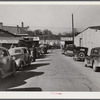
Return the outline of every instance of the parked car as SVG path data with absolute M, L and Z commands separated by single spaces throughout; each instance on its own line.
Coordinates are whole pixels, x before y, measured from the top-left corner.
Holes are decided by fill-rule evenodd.
M 95 47 L 97 48 L 92 48 L 91 51 L 90 55 L 85 58 L 85 67 L 91 66 L 95 72 L 99 70 L 100 68 L 100 47 Z
M 47 54 L 47 48 L 48 50 L 47 44 L 42 44 L 39 46 L 41 49 L 42 54 Z
M 9 52 L 11 56 L 12 56 L 16 63 L 17 67 L 17 69 L 21 68 L 22 70 L 24 66 L 28 65 L 28 67 L 31 63 L 31 56 L 30 55 L 27 47 L 16 47 L 14 48 L 9 49 Z
M 16 63 L 15 62 L 10 55 L 8 50 L 6 48 L 2 47 L 0 47 L 0 78 L 3 78 L 8 76 L 9 75 L 14 75 L 16 71 Z
M 86 47 L 81 47 L 77 46 L 75 49 L 73 60 L 77 61 L 79 61 L 77 60 L 84 61 L 86 56 L 87 56 L 88 50 L 88 48 Z
M 76 45 L 70 44 L 66 47 L 65 52 L 65 57 L 67 55 L 68 56 L 72 56 L 70 57 L 74 56 L 75 46 Z

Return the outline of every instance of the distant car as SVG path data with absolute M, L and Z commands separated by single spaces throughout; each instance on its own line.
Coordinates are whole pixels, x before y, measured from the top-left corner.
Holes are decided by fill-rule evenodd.
M 2 78 L 6 77 L 10 75 L 14 75 L 16 71 L 16 63 L 15 62 L 10 55 L 7 49 L 3 47 L 0 47 L 0 78 Z
M 78 45 L 75 49 L 73 60 L 78 61 L 84 61 L 86 56 L 87 56 L 88 48 L 84 47 L 79 47 Z
M 72 56 L 70 57 L 74 56 L 75 46 L 76 45 L 70 44 L 66 47 L 65 52 L 65 57 L 67 55 L 68 56 Z
M 31 63 L 31 58 L 27 47 L 16 47 L 14 48 L 9 49 L 9 52 L 11 56 L 12 56 L 16 63 L 17 67 L 17 69 L 21 68 L 22 70 L 24 66 L 32 64 Z
M 92 48 L 91 51 L 90 55 L 85 58 L 85 67 L 91 66 L 95 72 L 99 70 L 100 68 L 100 47 L 95 47 L 97 48 Z
M 48 50 L 47 45 L 48 44 L 42 44 L 44 45 L 40 45 L 41 51 L 43 54 L 47 54 L 47 48 Z

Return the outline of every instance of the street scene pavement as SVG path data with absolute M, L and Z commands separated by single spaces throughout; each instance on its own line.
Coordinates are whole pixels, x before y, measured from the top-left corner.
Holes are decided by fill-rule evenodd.
M 95 72 L 89 67 L 84 67 L 84 62 L 82 62 L 74 61 L 72 57 L 66 56 L 61 54 L 61 50 L 60 49 L 56 49 L 51 52 L 51 50 L 48 50 L 48 53 L 43 55 L 41 58 L 37 59 L 36 58 L 36 62 L 32 62 L 31 66 L 28 66 L 23 69 L 23 71 L 17 71 L 14 77 L 10 76 L 9 76 L 3 79 L 0 79 L 0 91 L 37 91 L 60 91 L 64 92 L 71 91 L 100 91 L 100 72 Z

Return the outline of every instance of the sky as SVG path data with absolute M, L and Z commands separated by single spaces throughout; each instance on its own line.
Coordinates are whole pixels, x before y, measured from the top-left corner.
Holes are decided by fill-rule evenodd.
M 26 4 L 27 5 L 15 5 L 11 4 L 9 5 L 0 5 L 0 22 L 3 22 L 3 25 L 6 26 L 6 25 L 13 26 L 13 25 L 16 26 L 18 25 L 21 26 L 21 22 L 24 22 L 24 26 L 29 26 L 29 29 L 33 31 L 36 29 L 42 29 L 40 30 L 48 29 L 52 31 L 55 34 L 66 32 L 67 32 L 71 31 L 72 23 L 72 12 L 74 16 L 74 28 L 77 28 L 80 32 L 80 30 L 84 30 L 86 28 L 90 26 L 93 26 L 100 25 L 100 5 L 67 5 L 34 5 L 35 4 L 30 5 Z

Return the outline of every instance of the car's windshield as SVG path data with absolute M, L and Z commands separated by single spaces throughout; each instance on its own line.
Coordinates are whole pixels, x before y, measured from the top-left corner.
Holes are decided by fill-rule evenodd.
M 9 50 L 9 52 L 11 55 L 16 54 L 21 54 L 23 52 L 19 49 L 14 49 L 12 50 L 13 49 Z

